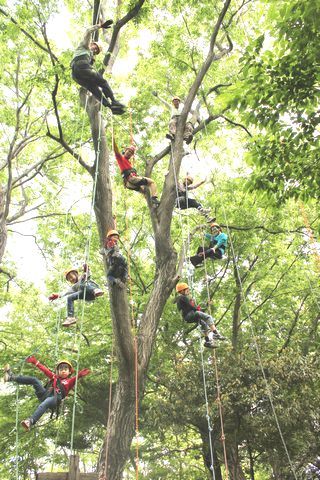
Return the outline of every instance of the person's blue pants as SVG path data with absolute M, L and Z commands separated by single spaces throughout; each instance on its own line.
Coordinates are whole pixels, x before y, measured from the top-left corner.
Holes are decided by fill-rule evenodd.
M 58 403 L 61 399 L 61 397 L 57 395 L 52 395 L 48 397 L 41 401 L 46 392 L 46 390 L 38 378 L 29 376 L 15 376 L 14 381 L 19 384 L 26 385 L 32 385 L 39 401 L 41 402 L 37 408 L 34 412 L 29 418 L 31 419 L 33 426 L 48 409 L 55 409 Z

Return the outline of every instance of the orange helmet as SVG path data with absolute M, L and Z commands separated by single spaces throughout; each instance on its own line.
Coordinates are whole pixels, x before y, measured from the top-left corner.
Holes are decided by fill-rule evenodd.
M 74 372 L 74 369 L 70 361 L 63 359 L 59 361 L 56 366 L 56 371 L 58 370 L 60 365 L 65 364 L 67 364 L 69 366 L 71 373 Z
M 176 285 L 176 292 L 178 292 L 178 293 L 189 288 L 188 284 L 186 283 L 181 282 Z
M 113 229 L 110 229 L 107 233 L 106 237 L 109 238 L 110 236 L 117 235 L 119 238 L 120 236 L 120 235 L 118 231 Z
M 77 269 L 73 268 L 68 268 L 70 269 L 67 269 L 64 273 L 66 280 L 67 278 L 69 274 L 69 273 L 74 272 L 77 274 L 79 273 Z
M 216 228 L 220 230 L 222 230 L 220 225 L 216 223 L 212 223 L 210 226 L 211 229 Z

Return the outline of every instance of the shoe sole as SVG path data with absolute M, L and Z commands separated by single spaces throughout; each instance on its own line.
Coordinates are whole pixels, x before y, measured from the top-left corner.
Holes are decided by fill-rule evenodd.
M 74 321 L 72 322 L 64 323 L 66 322 L 62 323 L 63 328 L 64 327 L 68 327 L 76 324 L 77 322 L 78 321 Z
M 25 422 L 26 421 L 22 421 L 21 424 L 21 425 L 26 432 L 29 432 L 31 428 L 31 424 L 29 427 Z
M 104 292 L 102 291 L 100 292 L 95 294 L 95 297 L 99 297 L 104 295 Z

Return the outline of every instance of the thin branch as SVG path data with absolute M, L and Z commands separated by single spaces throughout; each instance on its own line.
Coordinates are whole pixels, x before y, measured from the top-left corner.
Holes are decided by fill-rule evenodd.
M 115 48 L 119 33 L 122 27 L 127 23 L 133 18 L 137 16 L 145 1 L 146 0 L 139 0 L 134 6 L 126 15 L 116 22 L 116 23 L 113 30 L 112 35 L 108 49 L 104 58 L 104 63 L 105 67 L 107 67 L 114 49 Z
M 0 9 L 0 14 L 4 15 L 6 17 L 19 28 L 22 33 L 28 38 L 38 47 L 45 52 L 50 54 L 50 50 L 49 52 L 48 49 L 37 40 L 28 32 L 22 27 L 19 24 L 14 18 L 10 16 L 11 15 L 1 8 Z M 58 63 L 58 58 L 54 56 L 55 59 Z

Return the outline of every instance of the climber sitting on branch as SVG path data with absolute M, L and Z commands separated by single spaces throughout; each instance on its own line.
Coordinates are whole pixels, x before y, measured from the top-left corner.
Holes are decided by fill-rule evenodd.
M 157 194 L 157 188 L 155 182 L 151 178 L 139 176 L 138 177 L 137 172 L 130 160 L 134 155 L 136 147 L 132 145 L 125 148 L 123 154 L 121 154 L 113 136 L 113 147 L 116 159 L 122 175 L 125 188 L 130 190 L 134 190 L 139 192 L 145 194 L 145 188 L 148 187 L 150 191 L 152 205 L 156 207 L 160 204 Z
M 113 113 L 121 115 L 125 112 L 125 106 L 115 99 L 114 95 L 111 88 L 108 83 L 100 73 L 96 72 L 92 66 L 95 60 L 95 56 L 102 52 L 102 46 L 96 41 L 91 41 L 92 33 L 101 28 L 110 28 L 113 21 L 108 19 L 105 23 L 94 25 L 86 30 L 85 35 L 75 51 L 73 57 L 71 64 L 72 70 L 72 77 L 80 86 L 84 87 L 88 90 L 105 106 L 111 109 Z

